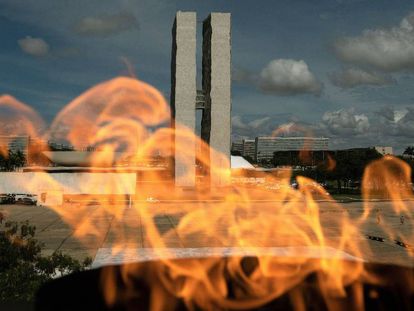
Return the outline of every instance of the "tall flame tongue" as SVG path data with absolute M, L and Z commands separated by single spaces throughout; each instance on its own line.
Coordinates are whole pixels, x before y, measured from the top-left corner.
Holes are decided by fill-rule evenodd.
M 218 309 L 248 309 L 260 306 L 288 292 L 313 273 L 317 273 L 317 284 L 324 297 L 342 297 L 346 295 L 345 287 L 357 280 L 369 282 L 381 282 L 381 278 L 365 270 L 362 258 L 371 256 L 366 231 L 375 210 L 370 199 L 386 197 L 390 200 L 388 216 L 404 216 L 411 229 L 402 234 L 391 224 L 384 221 L 378 228 L 380 234 L 391 241 L 397 240 L 408 246 L 414 239 L 412 221 L 414 196 L 409 186 L 411 173 L 406 163 L 390 156 L 368 165 L 363 181 L 364 209 L 360 214 L 348 211 L 328 196 L 324 189 L 308 178 L 298 177 L 299 190 L 290 188 L 291 172 L 266 178 L 279 187 L 272 191 L 235 185 L 217 190 L 205 191 L 205 187 L 198 187 L 192 204 L 154 204 L 145 199 L 149 197 L 162 198 L 186 198 L 157 172 L 149 173 L 154 181 L 152 188 L 139 183 L 132 204 L 109 205 L 99 196 L 90 194 L 79 208 L 59 208 L 51 206 L 64 220 L 73 226 L 80 242 L 103 241 L 103 231 L 109 218 L 113 218 L 112 229 L 115 235 L 107 237 L 114 253 L 121 253 L 127 249 L 143 247 L 138 242 L 143 226 L 145 235 L 144 247 L 150 248 L 160 261 L 151 266 L 137 265 L 123 265 L 119 276 L 111 267 L 103 269 L 102 286 L 106 302 L 111 305 L 134 296 L 134 285 L 137 279 L 147 280 L 150 287 L 150 305 L 153 310 L 165 310 L 174 308 L 174 297 L 182 299 L 189 308 Z M 115 164 L 114 169 L 124 169 L 119 165 L 126 157 L 139 163 L 159 153 L 167 159 L 172 156 L 171 135 L 180 135 L 182 144 L 177 147 L 183 155 L 180 159 L 187 159 L 188 146 L 199 146 L 197 162 L 219 174 L 230 174 L 216 166 L 209 167 L 209 147 L 187 128 L 178 125 L 175 130 L 160 126 L 169 120 L 169 107 L 161 94 L 151 86 L 135 79 L 122 77 L 105 82 L 90 89 L 67 105 L 54 120 L 49 133 L 50 137 L 65 140 L 79 148 L 88 145 L 95 146 L 97 151 L 92 155 L 92 165 Z M 25 119 L 25 132 L 35 137 L 35 113 L 9 97 L 0 97 L 0 104 L 17 109 Z M 176 254 L 172 251 L 176 246 L 198 248 L 211 247 L 214 256 L 175 261 Z M 157 228 L 155 218 L 165 214 L 173 215 L 179 220 L 175 229 L 162 232 Z M 305 309 L 305 292 L 292 291 L 290 297 L 295 309 Z M 129 184 L 129 180 L 107 185 L 107 192 L 117 193 Z M 47 181 L 31 180 L 28 184 L 45 182 L 58 184 L 51 174 L 43 174 Z M 95 217 L 90 218 L 86 206 L 93 202 L 100 205 L 92 212 Z M 85 188 L 93 185 L 102 186 L 100 180 L 91 178 Z M 413 259 L 413 248 L 406 247 L 405 256 Z M 226 284 L 229 278 L 236 283 L 231 290 Z M 142 222 L 129 221 L 132 217 L 140 218 Z M 330 159 L 330 170 L 335 166 L 334 159 Z M 193 169 L 192 163 L 186 163 L 188 169 Z M 335 304 L 329 304 L 328 308 L 336 308 Z M 360 291 L 356 299 L 362 300 Z
M 7 135 L 22 135 L 34 137 L 39 137 L 42 130 L 44 130 L 44 125 L 42 120 L 34 110 L 10 95 L 0 95 L 0 136 Z M 4 146 L 0 146 L 0 155 L 8 157 L 8 150 Z

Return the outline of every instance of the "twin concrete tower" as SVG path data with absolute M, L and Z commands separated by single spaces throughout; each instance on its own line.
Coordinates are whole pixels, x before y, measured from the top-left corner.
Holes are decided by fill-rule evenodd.
M 227 13 L 211 13 L 203 23 L 202 64 L 202 90 L 197 90 L 196 36 L 197 26 L 196 12 L 178 12 L 176 15 L 172 32 L 173 37 L 171 69 L 171 98 L 172 126 L 177 129 L 181 126 L 185 126 L 195 132 L 196 126 L 196 109 L 202 109 L 201 132 L 201 137 L 211 148 L 210 154 L 206 155 L 209 159 L 211 166 L 225 170 L 230 169 L 231 101 L 231 15 Z M 174 160 L 175 184 L 180 187 L 194 187 L 196 183 L 196 148 L 195 143 L 179 135 L 175 135 L 173 139 L 175 162 Z M 211 187 L 218 187 L 228 184 L 229 178 L 226 174 L 218 173 L 216 169 L 206 173 Z M 214 149 L 224 155 L 226 159 L 215 156 Z

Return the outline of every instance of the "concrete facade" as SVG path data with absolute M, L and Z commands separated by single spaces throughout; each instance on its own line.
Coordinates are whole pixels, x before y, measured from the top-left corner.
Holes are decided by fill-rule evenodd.
M 228 184 L 230 181 L 226 175 L 219 171 L 223 170 L 230 169 L 231 129 L 231 15 L 228 13 L 211 13 L 209 17 L 203 22 L 203 32 L 202 83 L 206 101 L 206 107 L 203 112 L 202 131 L 202 138 L 211 145 L 210 160 L 210 165 L 221 170 L 210 172 L 210 181 L 212 186 L 219 186 Z M 217 151 L 221 156 L 217 156 Z
M 210 165 L 216 169 L 207 172 L 211 185 L 215 187 L 227 184 L 231 181 L 224 172 L 230 168 L 231 128 L 231 15 L 227 13 L 211 13 L 207 19 L 203 22 L 202 89 L 197 92 L 196 87 L 196 12 L 177 12 L 173 28 L 173 40 L 171 78 L 171 100 L 173 127 L 177 130 L 181 124 L 195 133 L 195 109 L 203 109 L 201 125 L 201 138 L 211 146 L 209 157 Z M 195 185 L 195 172 L 196 146 L 188 145 L 188 140 L 183 147 L 183 140 L 176 134 L 173 139 L 175 162 L 174 160 L 175 182 L 177 186 L 191 187 Z
M 171 72 L 171 100 L 172 126 L 178 134 L 181 126 L 183 126 L 194 132 L 196 116 L 195 111 L 196 85 L 196 12 L 177 12 L 172 32 L 173 40 L 172 49 Z M 194 141 L 183 139 L 179 135 L 174 135 L 173 139 L 174 169 L 176 186 L 191 187 L 195 185 L 195 170 L 196 148 Z M 183 149 L 185 143 L 185 153 Z

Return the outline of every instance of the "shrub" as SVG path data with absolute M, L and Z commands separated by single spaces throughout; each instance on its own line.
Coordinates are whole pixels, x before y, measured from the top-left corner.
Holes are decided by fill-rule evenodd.
M 74 272 L 86 269 L 91 263 L 91 258 L 86 258 L 82 263 L 67 255 L 57 252 L 49 256 L 45 257 L 41 257 L 41 250 L 44 245 L 34 238 L 36 230 L 35 226 L 30 225 L 28 221 L 19 223 L 7 221 L 0 232 L 0 301 L 32 301 L 36 292 L 40 286 L 48 280 Z

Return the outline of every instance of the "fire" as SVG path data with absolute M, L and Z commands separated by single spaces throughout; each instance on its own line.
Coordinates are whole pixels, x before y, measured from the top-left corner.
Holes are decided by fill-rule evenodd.
M 128 248 L 140 248 L 133 232 L 138 233 L 137 223 L 123 224 L 131 228 L 128 232 L 122 230 L 124 213 L 128 212 L 139 218 L 148 238 L 147 245 L 161 260 L 150 266 L 139 265 L 122 265 L 119 276 L 111 266 L 102 270 L 102 288 L 107 304 L 112 305 L 135 297 L 134 288 L 138 280 L 146 280 L 150 288 L 149 304 L 154 311 L 172 308 L 178 297 L 190 308 L 217 309 L 248 309 L 261 306 L 292 290 L 290 298 L 295 309 L 303 311 L 306 293 L 293 289 L 311 275 L 316 274 L 318 286 L 330 309 L 336 308 L 331 298 L 346 297 L 345 288 L 357 280 L 372 283 L 380 282 L 380 277 L 365 269 L 364 259 L 370 250 L 364 230 L 374 212 L 371 199 L 388 197 L 392 203 L 386 212 L 396 217 L 404 216 L 407 223 L 413 224 L 413 194 L 410 188 L 411 173 L 407 164 L 393 157 L 385 157 L 370 164 L 366 169 L 363 181 L 364 209 L 360 214 L 353 214 L 330 197 L 323 188 L 310 179 L 303 177 L 298 178 L 299 189 L 290 188 L 291 171 L 275 176 L 266 176 L 269 182 L 279 185 L 277 191 L 236 185 L 213 190 L 202 183 L 191 194 L 192 204 L 154 204 L 145 198 L 186 198 L 190 194 L 183 194 L 158 171 L 147 172 L 155 182 L 149 187 L 139 183 L 132 199 L 116 206 L 107 204 L 107 198 L 91 193 L 76 208 L 51 206 L 74 230 L 80 241 L 102 240 L 102 227 L 109 216 L 113 217 L 116 235 L 111 237 L 113 253 L 121 253 Z M 185 155 L 189 144 L 199 146 L 196 163 L 228 178 L 230 172 L 221 170 L 210 161 L 210 147 L 186 127 L 177 126 L 175 131 L 165 126 L 170 116 L 169 107 L 162 95 L 152 86 L 132 78 L 120 77 L 95 86 L 72 101 L 60 112 L 44 136 L 38 132 L 39 116 L 27 106 L 8 96 L 0 97 L 0 108 L 4 106 L 15 111 L 22 125 L 17 133 L 25 133 L 31 136 L 64 140 L 78 148 L 88 145 L 96 148 L 91 158 L 91 163 L 113 165 L 116 172 L 122 172 L 124 159 L 134 159 L 135 164 L 161 153 L 167 163 L 172 155 L 171 135 L 180 135 L 182 144 L 174 147 Z M 208 246 L 217 252 L 215 256 L 177 260 L 173 251 L 179 237 L 179 244 L 201 249 Z M 382 222 L 380 228 L 383 236 L 392 241 L 398 240 L 408 246 L 414 242 L 414 228 L 401 235 L 392 224 Z M 178 222 L 175 231 L 160 232 L 155 223 L 155 217 L 166 213 L 176 215 Z M 39 175 L 43 180 L 27 180 L 25 186 L 32 189 L 37 183 L 59 188 L 59 181 L 49 174 Z M 106 184 L 108 193 L 119 193 L 130 184 L 130 180 L 120 180 Z M 100 221 L 90 221 L 86 207 L 92 203 L 100 206 L 92 212 L 102 216 Z M 97 177 L 78 187 L 102 186 L 102 181 Z M 361 288 L 355 288 L 357 303 L 362 305 Z M 404 249 L 410 258 L 414 258 L 413 247 Z M 259 200 L 269 202 L 258 209 L 254 202 Z M 222 154 L 217 153 L 212 157 L 227 161 Z M 335 166 L 334 160 L 329 157 L 329 169 Z M 228 286 L 229 278 L 236 285 L 230 290 Z M 336 217 L 328 217 L 326 211 L 335 213 Z
M 25 135 L 38 138 L 44 126 L 41 118 L 38 115 L 33 109 L 9 95 L 0 95 L 0 135 Z M 0 146 L 0 155 L 8 156 L 7 151 Z
M 366 168 L 363 180 L 363 186 L 362 190 L 364 199 L 364 212 L 359 221 L 363 225 L 369 215 L 376 212 L 372 205 L 372 199 L 381 198 L 386 198 L 393 202 L 392 206 L 388 212 L 395 217 L 406 219 L 409 223 L 413 221 L 413 192 L 411 180 L 411 170 L 408 164 L 401 160 L 390 156 L 387 156 L 372 163 Z M 381 230 L 386 237 L 392 241 L 397 242 L 402 242 L 406 247 L 407 255 L 414 258 L 414 230 L 403 232 L 396 230 L 392 223 L 388 223 L 385 218 L 381 224 Z

